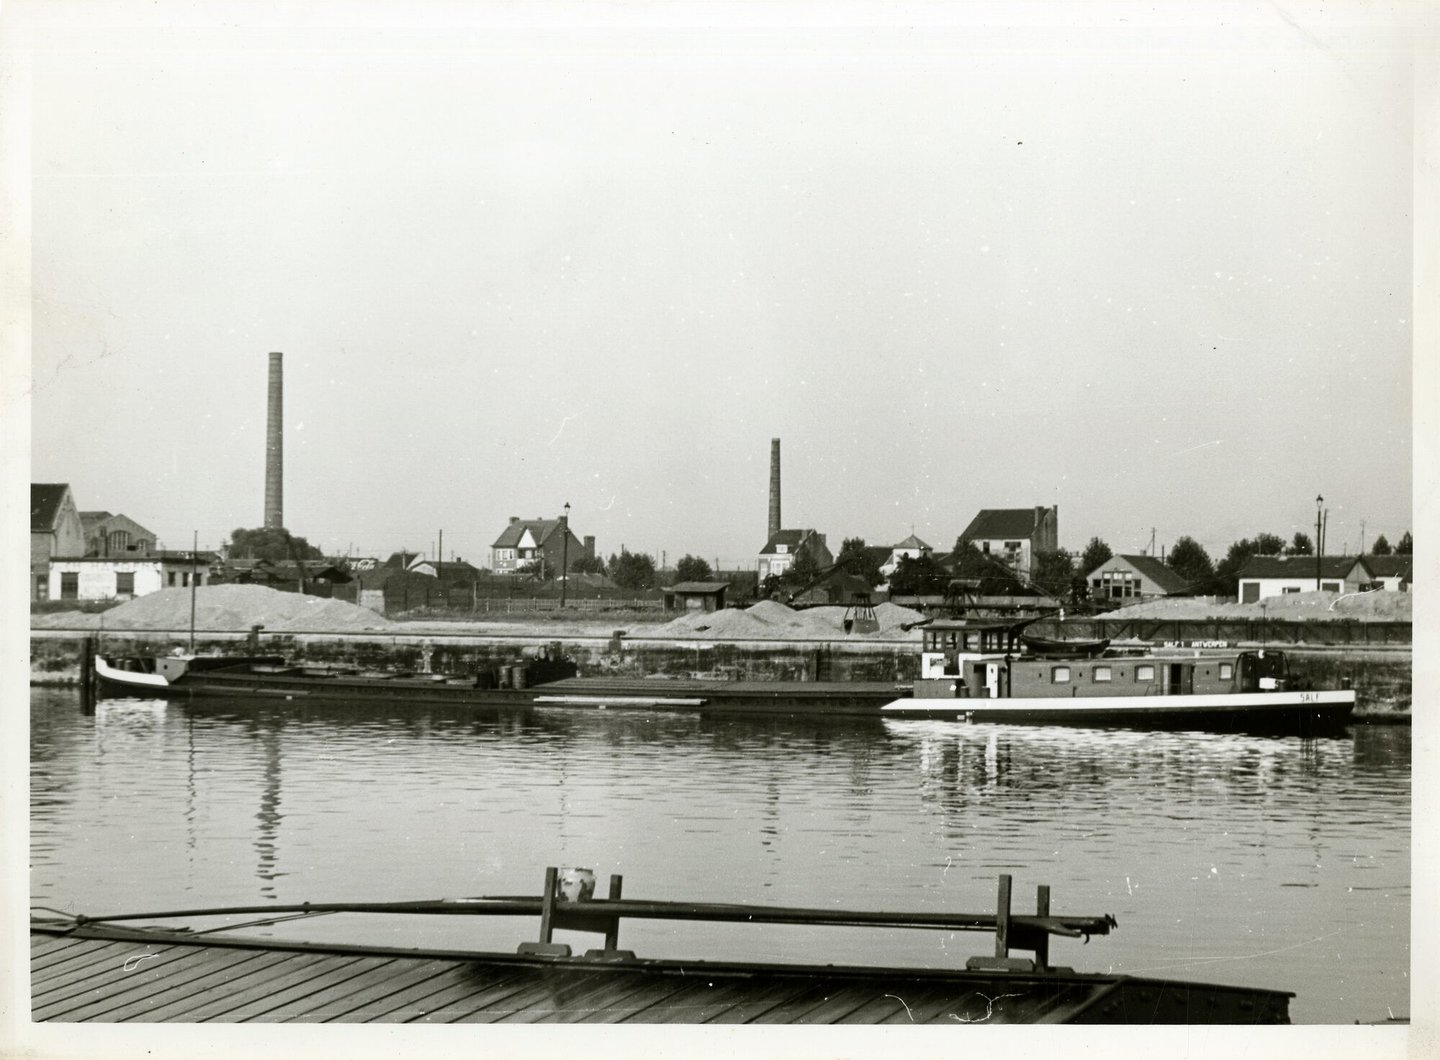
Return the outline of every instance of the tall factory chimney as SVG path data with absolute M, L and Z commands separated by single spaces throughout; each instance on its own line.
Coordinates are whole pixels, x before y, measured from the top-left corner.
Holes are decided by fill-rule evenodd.
M 768 539 L 772 538 L 782 529 L 781 514 L 781 485 L 780 438 L 772 438 L 771 447 L 768 535 Z
M 279 352 L 270 352 L 269 359 L 266 452 L 266 465 L 264 525 L 266 529 L 283 528 L 283 354 Z

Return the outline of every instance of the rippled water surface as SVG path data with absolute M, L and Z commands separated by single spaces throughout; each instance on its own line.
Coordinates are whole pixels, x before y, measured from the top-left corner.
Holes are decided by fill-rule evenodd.
M 1409 1013 L 1410 730 L 1360 727 L 1352 737 L 1307 741 L 1239 736 L 966 725 L 951 722 L 704 719 L 655 713 L 564 711 L 516 713 L 102 701 L 89 717 L 69 691 L 32 691 L 32 898 L 38 904 L 91 914 L 219 905 L 539 893 L 545 865 L 582 865 L 625 876 L 625 896 L 882 909 L 992 911 L 998 873 L 1014 875 L 1017 911 L 1029 908 L 1036 884 L 1050 884 L 1056 913 L 1116 915 L 1118 932 L 1089 942 L 1055 940 L 1051 959 L 1077 968 L 1292 989 L 1295 1022 L 1348 1022 Z M 988 935 L 687 925 L 625 924 L 621 944 L 647 956 L 951 965 L 992 948 Z M 390 917 L 361 923 L 333 918 L 274 928 L 275 934 L 504 947 L 534 936 L 534 921 L 464 921 Z

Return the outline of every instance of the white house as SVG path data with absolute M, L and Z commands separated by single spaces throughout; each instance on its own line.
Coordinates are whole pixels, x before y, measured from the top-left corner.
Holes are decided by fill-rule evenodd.
M 49 566 L 49 598 L 55 600 L 97 600 L 128 599 L 149 594 L 166 588 L 189 588 L 193 574 L 196 586 L 208 584 L 212 577 L 211 563 L 216 559 L 213 553 L 201 552 L 195 562 L 189 552 L 167 551 L 142 557 L 84 557 L 51 560 Z
M 912 533 L 905 539 L 892 547 L 888 558 L 880 565 L 879 570 L 887 581 L 897 568 L 902 558 L 909 558 L 914 560 L 933 551 L 931 546 L 924 542 Z
M 1358 592 L 1374 584 L 1375 578 L 1367 566 L 1368 557 L 1349 556 L 1317 558 L 1313 556 L 1298 555 L 1294 556 L 1252 556 L 1237 574 L 1239 600 L 1243 603 L 1252 603 L 1272 596 L 1318 590 L 1340 593 Z

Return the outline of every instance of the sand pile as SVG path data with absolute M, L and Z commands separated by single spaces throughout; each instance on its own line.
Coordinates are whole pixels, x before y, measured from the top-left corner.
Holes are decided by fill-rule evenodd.
M 843 625 L 848 609 L 841 606 L 823 606 L 796 610 L 776 601 L 762 601 L 744 609 L 728 609 L 716 612 L 689 612 L 666 624 L 645 632 L 645 636 L 668 638 L 740 639 L 834 639 L 847 637 Z M 921 620 L 924 616 L 919 612 L 886 602 L 875 607 L 875 614 L 880 626 L 878 633 L 863 635 L 890 639 L 905 635 L 900 626 Z
M 1252 619 L 1267 618 L 1286 621 L 1307 620 L 1411 621 L 1413 596 L 1410 592 L 1379 591 L 1364 593 L 1341 594 L 1313 590 L 1308 592 L 1285 594 L 1254 603 L 1227 603 L 1198 598 L 1180 598 L 1156 600 L 1108 612 L 1104 617 L 1116 619 L 1145 618 L 1183 620 L 1188 619 Z
M 388 628 L 393 624 L 375 612 L 343 601 L 281 591 L 254 585 L 215 585 L 199 587 L 195 592 L 195 629 L 207 631 L 248 632 L 251 626 L 261 623 L 267 631 L 353 631 Z M 34 628 L 184 630 L 190 627 L 191 590 L 175 588 L 148 594 L 99 614 L 68 612 L 31 616 Z

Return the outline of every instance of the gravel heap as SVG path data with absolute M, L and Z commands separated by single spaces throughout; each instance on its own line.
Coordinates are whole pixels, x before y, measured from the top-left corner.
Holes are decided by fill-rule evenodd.
M 662 638 L 743 639 L 843 639 L 849 637 L 865 637 L 893 639 L 910 635 L 901 630 L 901 625 L 919 621 L 925 617 L 919 612 L 886 602 L 873 608 L 880 627 L 875 634 L 845 634 L 843 622 L 848 609 L 840 606 L 823 606 L 796 610 L 776 601 L 762 601 L 744 609 L 733 608 L 714 612 L 688 612 L 668 623 L 644 632 L 643 636 Z
M 266 632 L 283 631 L 341 632 L 391 628 L 394 624 L 375 612 L 343 601 L 272 589 L 264 586 L 227 584 L 198 587 L 195 592 L 195 629 L 207 631 L 248 632 L 254 624 L 264 625 Z M 142 596 L 102 613 L 63 612 L 31 616 L 33 628 L 185 630 L 190 627 L 191 589 L 173 588 Z
M 1310 620 L 1411 621 L 1413 596 L 1410 592 L 1382 591 L 1346 594 L 1313 590 L 1306 592 L 1285 594 L 1254 603 L 1217 602 L 1203 598 L 1180 598 L 1156 600 L 1119 609 L 1102 616 L 1108 619 L 1151 618 L 1158 619 L 1243 619 Z

